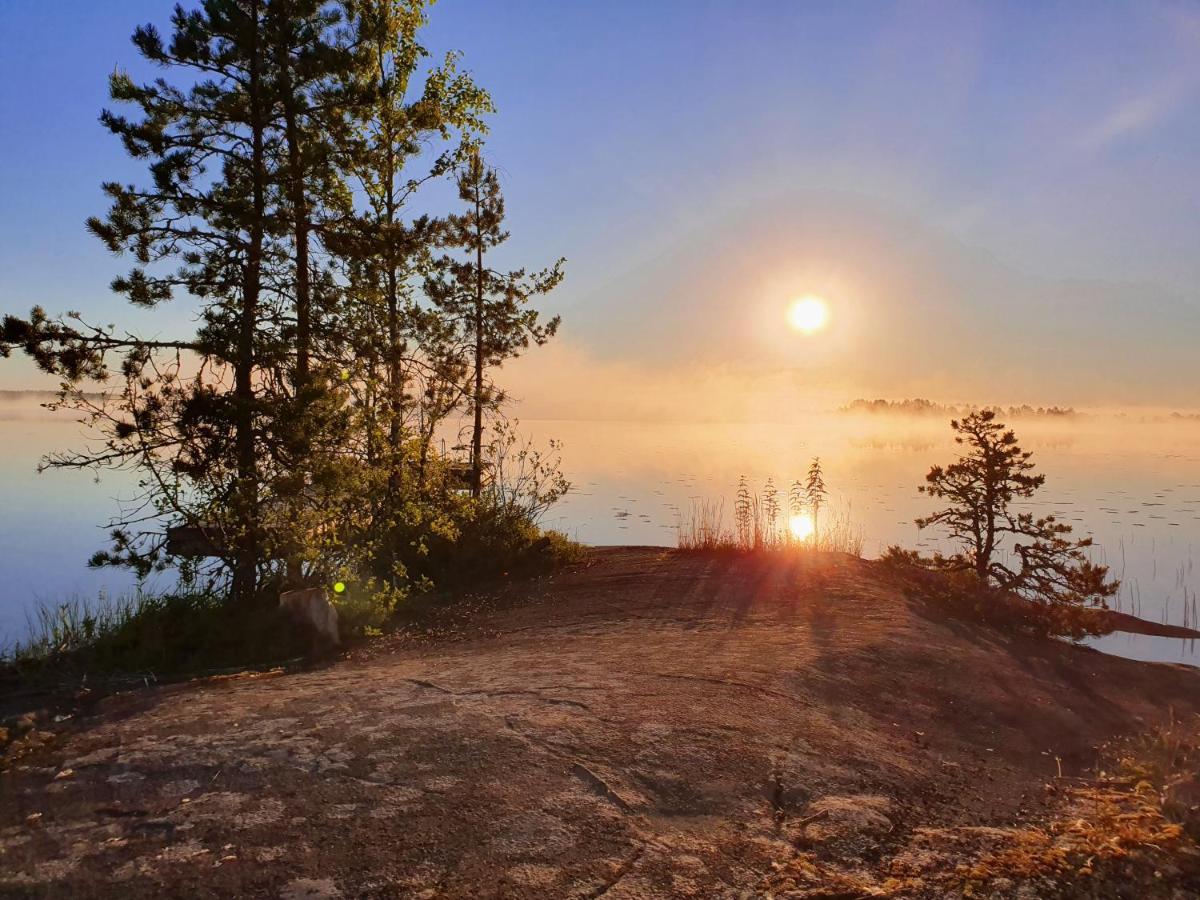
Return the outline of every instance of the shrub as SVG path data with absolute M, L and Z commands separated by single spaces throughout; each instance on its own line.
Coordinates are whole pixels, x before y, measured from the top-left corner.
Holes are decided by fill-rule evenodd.
M 340 635 L 345 639 L 379 635 L 408 592 L 372 578 L 358 579 L 348 576 L 343 576 L 344 591 L 331 594 L 331 600 L 338 614 L 338 624 Z
M 945 564 L 945 558 L 939 555 L 924 557 L 917 552 L 892 545 L 884 553 L 878 562 L 889 568 L 906 594 L 952 617 L 984 623 L 1007 632 L 1078 638 L 1108 630 L 1083 606 L 1038 602 L 980 580 L 972 570 Z
M 467 506 L 461 519 L 456 522 L 455 534 L 430 538 L 425 554 L 418 564 L 421 575 L 438 588 L 451 588 L 502 577 L 528 577 L 546 573 L 579 557 L 583 548 L 558 532 L 544 531 L 524 513 L 493 505 L 484 498 Z

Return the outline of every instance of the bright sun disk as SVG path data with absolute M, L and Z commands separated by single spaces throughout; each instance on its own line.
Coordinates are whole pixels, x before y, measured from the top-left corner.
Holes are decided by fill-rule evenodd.
M 812 334 L 824 328 L 829 318 L 829 306 L 823 299 L 813 296 L 807 296 L 795 300 L 788 306 L 787 317 L 789 325 L 795 330 L 805 334 Z
M 793 538 L 799 541 L 805 541 L 813 535 L 815 528 L 814 523 L 811 516 L 807 514 L 792 515 L 789 519 L 789 530 Z

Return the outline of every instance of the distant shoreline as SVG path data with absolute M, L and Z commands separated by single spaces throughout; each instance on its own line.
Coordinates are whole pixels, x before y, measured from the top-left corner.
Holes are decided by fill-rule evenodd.
M 13 402 L 21 400 L 44 399 L 55 399 L 60 393 L 55 390 L 49 390 L 40 389 L 36 390 L 0 390 L 0 402 Z M 83 396 L 90 399 L 100 399 L 107 395 L 102 392 L 84 392 Z
M 919 398 L 898 400 L 857 398 L 839 407 L 807 412 L 840 415 L 858 415 L 876 418 L 942 419 L 962 416 L 974 409 L 995 408 L 1003 418 L 1014 420 L 1041 420 L 1066 424 L 1111 420 L 1137 424 L 1163 424 L 1200 423 L 1200 412 L 1163 409 L 1151 411 L 1132 407 L 1126 410 L 1078 409 L 1071 407 L 1035 407 L 1028 404 L 1014 405 L 991 404 L 942 403 Z M 682 422 L 703 425 L 762 425 L 771 423 L 756 419 L 724 418 L 720 417 L 693 421 L 668 417 L 648 417 L 616 418 L 609 416 L 569 416 L 536 414 L 524 417 L 531 421 L 544 422 L 565 421 L 619 424 L 678 424 Z M 0 389 L 0 404 L 27 401 L 43 401 L 55 399 L 60 392 L 52 389 Z M 115 395 L 100 391 L 88 391 L 81 394 L 85 399 L 96 401 Z
M 1140 412 L 1135 409 L 1130 410 L 1096 411 L 1079 410 L 1073 407 L 989 404 L 946 404 L 922 398 L 896 400 L 857 398 L 836 410 L 840 414 L 921 418 L 938 418 L 963 416 L 980 409 L 994 409 L 1001 418 L 1014 420 L 1037 419 L 1068 422 L 1104 418 L 1143 423 L 1186 422 L 1200 422 L 1200 412 L 1184 412 L 1176 410 L 1162 410 L 1155 413 Z

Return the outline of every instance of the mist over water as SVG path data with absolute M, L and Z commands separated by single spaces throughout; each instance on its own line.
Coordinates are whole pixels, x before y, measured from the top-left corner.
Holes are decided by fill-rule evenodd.
M 874 557 L 892 543 L 928 552 L 952 548 L 937 531 L 918 532 L 912 520 L 934 508 L 917 489 L 930 465 L 953 460 L 957 451 L 945 418 L 799 412 L 788 420 L 750 424 L 697 424 L 523 419 L 519 431 L 543 446 L 551 437 L 563 441 L 563 468 L 573 484 L 572 493 L 549 513 L 544 523 L 586 544 L 675 545 L 677 521 L 696 500 L 723 501 L 725 524 L 733 524 L 733 499 L 739 477 L 745 474 L 752 490 L 761 492 L 769 477 L 784 498 L 792 481 L 802 477 L 813 455 L 822 457 L 831 509 L 847 513 L 864 535 L 864 555 Z M 1200 545 L 1200 423 L 1144 420 L 1136 415 L 1097 415 L 1068 420 L 1016 419 L 1010 423 L 1048 481 L 1031 508 L 1040 514 L 1052 513 L 1096 540 L 1095 557 L 1124 582 L 1116 607 L 1154 621 L 1181 624 L 1200 587 L 1194 556 Z M 8 643 L 24 634 L 27 612 L 39 602 L 52 603 L 74 594 L 89 597 L 133 591 L 135 581 L 125 570 L 89 570 L 86 559 L 105 544 L 105 525 L 134 487 L 135 477 L 127 472 L 103 472 L 98 484 L 89 472 L 36 471 L 38 460 L 48 452 L 80 446 L 85 437 L 72 418 L 43 411 L 32 401 L 0 403 L 0 643 Z M 1181 640 L 1117 634 L 1093 642 L 1108 651 L 1139 658 L 1200 664 L 1200 650 Z
M 725 525 L 732 526 L 734 495 L 741 474 L 760 493 L 769 477 L 784 498 L 792 480 L 802 478 L 812 456 L 821 456 L 832 510 L 844 510 L 864 534 L 864 556 L 877 557 L 890 543 L 927 552 L 953 550 L 950 542 L 936 530 L 918 531 L 912 520 L 936 508 L 918 489 L 931 464 L 953 461 L 958 451 L 946 418 L 833 414 L 806 414 L 791 422 L 726 425 L 697 425 L 548 421 L 522 423 L 538 439 L 556 437 L 564 441 L 563 457 L 575 490 L 548 515 L 547 523 L 588 544 L 675 544 L 675 525 L 696 500 L 722 501 Z M 1053 514 L 1096 543 L 1092 556 L 1124 583 L 1112 606 L 1157 622 L 1184 624 L 1184 606 L 1195 601 L 1200 582 L 1194 559 L 1200 544 L 1200 425 L 1174 421 L 1145 421 L 1131 415 L 1081 417 L 1070 420 L 1017 419 L 1010 422 L 1048 482 L 1026 508 L 1040 515 Z M 1093 641 L 1103 649 L 1137 658 L 1200 663 L 1200 650 L 1182 640 L 1118 634 Z

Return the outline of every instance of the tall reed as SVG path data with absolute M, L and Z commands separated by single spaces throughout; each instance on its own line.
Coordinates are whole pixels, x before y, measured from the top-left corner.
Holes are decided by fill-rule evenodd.
M 854 523 L 848 504 L 832 508 L 823 506 L 822 524 L 819 534 L 796 535 L 791 528 L 791 518 L 805 515 L 805 508 L 789 493 L 788 516 L 784 517 L 773 480 L 768 480 L 762 497 L 751 492 L 744 475 L 739 481 L 735 498 L 733 527 L 726 527 L 723 518 L 724 502 L 695 498 L 686 514 L 680 514 L 677 524 L 677 547 L 687 550 L 726 550 L 747 551 L 808 550 L 844 553 L 861 557 L 864 544 L 863 529 Z

